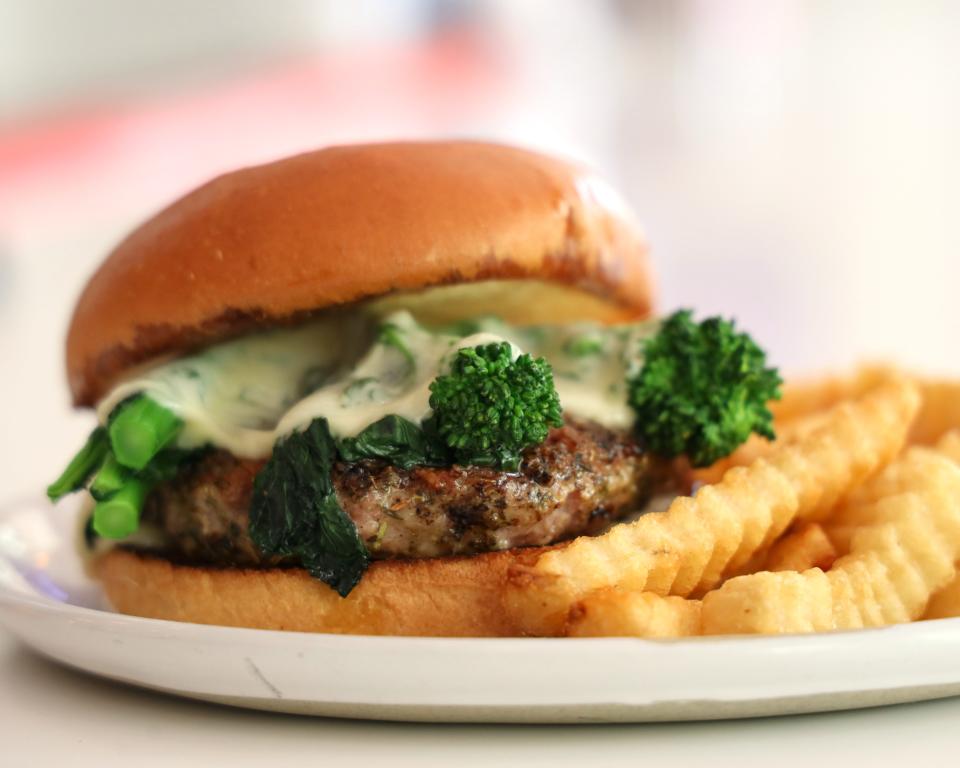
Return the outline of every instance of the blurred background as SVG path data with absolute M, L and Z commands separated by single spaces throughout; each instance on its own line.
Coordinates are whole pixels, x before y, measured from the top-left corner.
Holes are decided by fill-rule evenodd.
M 789 372 L 844 368 L 861 359 L 892 358 L 925 370 L 958 373 L 960 214 L 960 2 L 889 0 L 655 0 L 584 2 L 573 0 L 327 0 L 84 0 L 4 0 L 0 5 L 0 450 L 4 497 L 35 492 L 57 472 L 87 434 L 93 417 L 70 412 L 63 370 L 63 339 L 74 298 L 107 250 L 132 227 L 177 195 L 223 171 L 336 142 L 442 136 L 494 138 L 576 157 L 595 166 L 626 194 L 652 239 L 663 310 L 682 305 L 736 316 Z

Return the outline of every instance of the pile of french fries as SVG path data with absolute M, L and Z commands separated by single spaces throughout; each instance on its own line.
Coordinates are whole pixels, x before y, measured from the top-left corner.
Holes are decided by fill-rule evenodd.
M 789 385 L 775 409 L 778 440 L 752 439 L 727 459 L 695 475 L 699 488 L 693 496 L 676 498 L 665 512 L 647 514 L 596 537 L 583 537 L 511 568 L 505 599 L 508 611 L 525 634 L 541 636 L 632 636 L 666 638 L 703 635 L 800 633 L 871 627 L 960 614 L 960 383 L 920 380 L 891 368 L 868 368 L 849 378 Z

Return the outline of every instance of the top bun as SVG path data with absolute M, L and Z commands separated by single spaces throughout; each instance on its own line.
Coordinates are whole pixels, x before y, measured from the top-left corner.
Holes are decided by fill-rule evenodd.
M 159 357 L 178 354 L 259 328 L 298 321 L 317 311 L 379 296 L 391 304 L 404 303 L 406 294 L 434 287 L 479 283 L 486 309 L 516 322 L 589 319 L 613 322 L 645 317 L 651 310 L 651 289 L 646 242 L 616 196 L 584 168 L 517 148 L 475 142 L 377 144 L 333 147 L 220 176 L 171 205 L 131 233 L 108 257 L 87 284 L 74 311 L 67 339 L 67 369 L 75 405 L 93 405 L 132 368 Z M 464 313 L 477 311 L 474 301 L 460 301 L 452 290 L 449 303 Z M 517 292 L 529 283 L 552 288 L 540 294 Z

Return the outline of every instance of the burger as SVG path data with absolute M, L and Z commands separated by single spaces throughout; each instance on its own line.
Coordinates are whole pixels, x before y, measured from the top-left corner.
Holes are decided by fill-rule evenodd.
M 162 210 L 121 242 L 89 280 L 73 313 L 66 344 L 67 377 L 75 406 L 93 408 L 99 425 L 48 492 L 52 500 L 76 491 L 86 495 L 84 537 L 91 569 L 116 610 L 138 616 L 245 627 L 364 634 L 494 636 L 518 633 L 501 595 L 509 571 L 546 549 L 605 529 L 648 509 L 650 498 L 685 489 L 690 467 L 714 463 L 755 433 L 772 437 L 768 400 L 777 396 L 781 380 L 753 339 L 722 318 L 697 321 L 689 310 L 655 317 L 646 241 L 621 200 L 590 171 L 571 163 L 511 147 L 473 141 L 336 146 L 221 176 Z

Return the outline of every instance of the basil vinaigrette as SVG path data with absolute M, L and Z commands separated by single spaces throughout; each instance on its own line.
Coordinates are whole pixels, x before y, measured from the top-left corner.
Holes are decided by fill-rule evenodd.
M 429 328 L 418 323 L 408 311 L 398 311 L 382 317 L 359 311 L 309 322 L 295 328 L 272 330 L 229 341 L 143 371 L 115 387 L 97 406 L 98 419 L 105 425 L 114 407 L 134 394 L 145 393 L 185 423 L 176 441 L 177 448 L 188 449 L 211 444 L 244 458 L 267 458 L 280 437 L 306 428 L 315 418 L 326 418 L 333 437 L 352 437 L 385 416 L 395 414 L 418 424 L 431 415 L 429 383 L 447 370 L 458 349 L 505 341 L 511 344 L 514 358 L 524 352 L 546 359 L 553 368 L 555 385 L 564 412 L 613 428 L 630 428 L 636 415 L 628 403 L 626 379 L 636 371 L 641 341 L 657 331 L 657 321 L 608 328 L 593 324 L 517 327 L 489 317 L 461 323 L 455 327 Z

